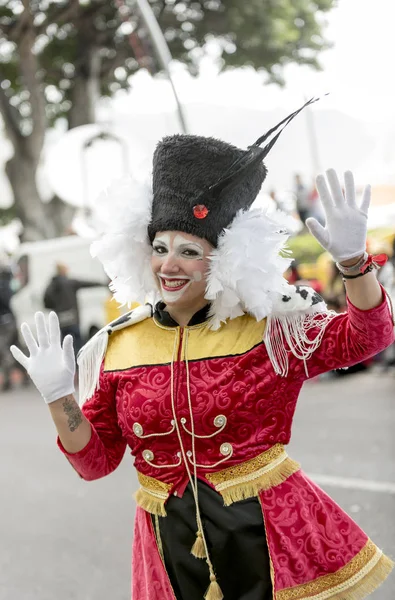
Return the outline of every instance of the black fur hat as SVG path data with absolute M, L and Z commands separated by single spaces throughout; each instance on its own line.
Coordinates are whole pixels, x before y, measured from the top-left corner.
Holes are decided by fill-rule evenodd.
M 166 137 L 158 144 L 153 157 L 153 193 L 152 216 L 147 230 L 151 244 L 158 231 L 182 231 L 208 240 L 213 246 L 217 246 L 218 239 L 225 228 L 229 227 L 239 210 L 247 210 L 251 206 L 259 192 L 268 171 L 262 161 L 271 149 L 286 125 L 306 106 L 317 100 L 312 99 L 272 128 L 245 151 L 218 139 L 192 135 L 175 135 Z M 264 147 L 259 146 L 271 136 L 273 136 Z
M 266 176 L 266 169 L 262 162 L 247 170 L 235 182 L 228 185 L 222 190 L 214 190 L 214 186 L 235 162 L 243 158 L 248 152 L 217 139 L 191 135 L 175 135 L 164 138 L 158 145 L 153 156 L 153 196 L 152 219 L 148 229 L 151 243 L 158 231 L 178 230 L 206 239 L 215 247 L 219 235 L 233 220 L 239 210 L 249 208 L 255 199 Z

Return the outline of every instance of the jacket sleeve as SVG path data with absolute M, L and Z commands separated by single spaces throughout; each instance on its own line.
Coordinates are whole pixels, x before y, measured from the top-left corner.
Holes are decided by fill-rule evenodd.
M 306 362 L 307 371 L 309 378 L 331 370 L 349 367 L 373 356 L 382 351 L 394 342 L 394 323 L 387 297 L 383 289 L 383 299 L 380 305 L 372 309 L 364 311 L 357 308 L 347 299 L 347 312 L 338 315 L 330 321 L 326 328 L 320 345 Z M 314 329 L 311 334 L 314 336 Z
M 85 280 L 81 280 L 73 279 L 71 281 L 75 291 L 77 291 L 84 288 L 101 287 L 106 287 L 106 284 L 102 282 L 89 281 Z
M 11 299 L 13 295 L 13 293 L 10 286 L 10 282 L 7 280 L 1 280 L 0 278 L 0 304 L 3 308 L 8 310 L 9 308 Z
M 54 287 L 52 283 L 50 283 L 46 289 L 44 294 L 43 301 L 44 307 L 48 309 L 54 309 L 56 302 L 54 298 Z
M 77 453 L 70 453 L 65 450 L 59 438 L 57 441 L 58 445 L 80 477 L 88 481 L 98 479 L 109 474 L 117 468 L 123 457 L 127 445 L 118 423 L 115 398 L 116 394 L 116 382 L 113 374 L 103 372 L 103 366 L 100 375 L 100 387 L 90 399 L 86 401 L 82 408 L 83 413 L 91 424 L 92 435 L 87 445 Z

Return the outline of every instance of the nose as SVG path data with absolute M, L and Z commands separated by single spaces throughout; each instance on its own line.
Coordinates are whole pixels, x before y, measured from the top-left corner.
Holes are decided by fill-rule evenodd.
M 181 270 L 177 263 L 177 260 L 172 253 L 169 253 L 166 258 L 162 264 L 161 269 L 161 273 L 164 274 L 170 274 L 177 273 Z

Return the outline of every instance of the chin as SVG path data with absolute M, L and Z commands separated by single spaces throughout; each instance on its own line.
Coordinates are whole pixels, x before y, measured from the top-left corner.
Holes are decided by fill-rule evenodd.
M 188 308 L 188 307 L 193 305 L 193 301 L 186 301 L 182 299 L 171 300 L 162 296 L 162 299 L 164 303 L 168 306 L 182 308 Z
M 204 299 L 198 296 L 187 296 L 175 299 L 172 299 L 162 294 L 162 298 L 164 303 L 168 306 L 172 308 L 184 310 L 193 309 L 204 301 Z

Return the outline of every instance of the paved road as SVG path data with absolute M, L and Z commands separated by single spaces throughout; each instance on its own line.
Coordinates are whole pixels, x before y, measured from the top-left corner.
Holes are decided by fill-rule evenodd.
M 65 458 L 54 447 L 55 431 L 45 406 L 33 389 L 20 389 L 0 396 L 0 600 L 130 600 L 130 558 L 134 505 L 132 494 L 136 484 L 130 457 L 126 456 L 119 469 L 105 480 L 89 483 L 83 482 L 68 465 Z M 295 418 L 291 455 L 302 462 L 303 466 L 366 531 L 386 552 L 395 557 L 395 377 L 360 374 L 347 376 L 341 379 L 310 382 L 304 388 Z M 394 600 L 395 594 L 395 575 L 371 597 L 375 600 Z

